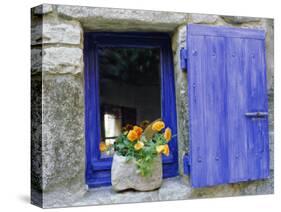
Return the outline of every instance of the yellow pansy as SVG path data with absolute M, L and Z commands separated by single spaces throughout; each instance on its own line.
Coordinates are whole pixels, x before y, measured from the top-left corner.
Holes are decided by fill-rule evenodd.
M 139 141 L 134 145 L 134 149 L 138 151 L 139 150 L 143 148 L 144 147 L 144 143 L 140 141 Z
M 163 154 L 167 156 L 168 156 L 170 151 L 169 148 L 168 144 L 164 145 L 164 147 Z
M 133 129 L 137 134 L 138 136 L 138 138 L 140 138 L 142 134 L 143 130 L 142 128 L 138 126 L 134 126 Z
M 165 123 L 162 121 L 156 121 L 152 126 L 152 130 L 160 132 L 158 131 L 161 131 L 164 127 L 165 129 Z
M 164 133 L 164 137 L 167 142 L 169 142 L 171 139 L 172 133 L 170 128 L 166 128 Z
M 103 142 L 101 142 L 99 146 L 100 152 L 105 152 L 107 149 L 107 147 L 105 143 Z
M 160 146 L 156 146 L 156 150 L 158 154 L 162 153 L 164 150 L 164 145 L 158 145 Z
M 130 130 L 127 136 L 128 140 L 132 142 L 138 139 L 138 135 L 136 131 L 132 130 Z

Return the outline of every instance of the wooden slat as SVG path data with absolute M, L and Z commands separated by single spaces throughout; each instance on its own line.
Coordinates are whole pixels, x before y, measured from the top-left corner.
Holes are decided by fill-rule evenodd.
M 206 57 L 206 53 L 204 50 L 206 44 L 203 36 L 193 36 L 189 35 L 188 38 L 188 46 L 190 47 L 188 53 L 189 66 L 188 69 L 188 81 L 189 103 L 190 127 L 190 131 L 191 159 L 191 179 L 193 187 L 199 187 L 203 186 L 207 184 L 206 173 L 207 165 L 207 161 L 205 157 L 207 152 L 206 145 L 206 136 L 204 128 L 205 128 L 205 107 L 206 101 L 203 97 L 205 96 L 205 91 L 204 82 L 205 78 L 204 74 L 207 67 L 206 61 L 201 59 Z
M 206 136 L 206 151 L 205 160 L 207 160 L 206 175 L 204 176 L 207 180 L 207 186 L 212 185 L 227 183 L 228 179 L 228 171 L 226 128 L 226 106 L 225 102 L 226 92 L 225 58 L 225 43 L 223 37 L 219 37 L 205 36 L 206 44 L 204 51 L 206 51 L 206 58 L 200 58 L 205 61 L 206 61 L 207 65 L 205 74 L 205 78 L 203 82 L 205 89 L 205 95 L 201 97 L 205 99 L 204 109 L 205 113 L 205 127 L 204 132 Z
M 224 62 L 225 58 L 224 45 L 224 38 L 207 37 L 199 36 L 190 36 L 190 44 L 192 47 L 189 52 L 190 65 L 189 70 L 193 70 L 189 72 L 189 89 L 190 117 L 192 130 L 191 137 L 192 147 L 191 164 L 191 175 L 193 187 L 211 186 L 212 185 L 226 183 L 228 178 L 227 165 L 227 147 L 225 131 L 225 125 L 226 107 L 224 102 L 225 94 L 225 69 Z
M 248 175 L 247 171 L 248 167 L 247 159 L 247 122 L 246 118 L 244 114 L 247 109 L 247 95 L 246 91 L 247 79 L 247 72 L 245 69 L 245 61 L 244 57 L 246 49 L 245 46 L 245 40 L 240 38 L 226 38 L 226 50 L 227 54 L 226 59 L 227 81 L 227 96 L 226 94 L 227 102 L 227 123 L 228 145 L 229 178 L 229 182 L 236 182 L 248 180 Z
M 267 101 L 266 86 L 265 55 L 264 42 L 258 40 L 248 39 L 245 44 L 247 51 L 245 57 L 246 65 L 246 70 L 248 74 L 248 78 L 247 79 L 248 85 L 247 89 L 248 93 L 248 112 L 259 111 L 268 111 Z M 269 176 L 269 158 L 268 135 L 268 121 L 267 116 L 259 118 L 252 117 L 248 118 L 248 177 L 252 180 L 265 178 Z

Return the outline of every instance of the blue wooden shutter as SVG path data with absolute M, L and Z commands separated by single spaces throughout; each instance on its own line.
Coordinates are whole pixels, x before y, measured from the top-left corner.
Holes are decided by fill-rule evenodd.
M 190 117 L 190 170 L 192 186 L 197 187 L 211 186 L 221 184 L 260 179 L 269 177 L 268 119 L 267 114 L 268 113 L 266 86 L 265 41 L 265 31 L 258 30 L 198 25 L 188 25 L 187 31 L 188 63 L 188 84 Z

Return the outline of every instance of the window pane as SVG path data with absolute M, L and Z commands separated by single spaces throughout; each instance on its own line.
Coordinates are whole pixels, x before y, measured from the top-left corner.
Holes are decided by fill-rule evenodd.
M 113 143 L 116 137 L 122 132 L 122 128 L 128 124 L 136 125 L 145 120 L 152 121 L 161 117 L 161 98 L 160 75 L 160 49 L 154 48 L 113 48 L 106 47 L 102 48 L 99 48 L 98 54 L 99 66 L 99 83 L 101 118 L 101 141 L 108 144 Z M 101 155 L 105 157 L 106 153 Z
M 104 114 L 104 120 L 105 134 L 105 138 L 107 138 L 111 140 L 113 140 L 109 138 L 112 138 L 120 134 L 121 132 L 121 119 L 115 115 L 113 114 Z

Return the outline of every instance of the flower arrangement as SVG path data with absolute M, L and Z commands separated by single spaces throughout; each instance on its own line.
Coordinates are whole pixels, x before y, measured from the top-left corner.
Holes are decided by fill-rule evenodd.
M 172 137 L 172 132 L 169 127 L 165 128 L 165 123 L 161 120 L 156 120 L 149 125 L 147 121 L 143 122 L 138 126 L 127 125 L 123 130 L 123 131 L 117 138 L 113 145 L 109 146 L 105 145 L 105 143 L 100 143 L 100 151 L 102 152 L 106 151 L 111 148 L 113 148 L 115 153 L 121 156 L 126 157 L 126 161 L 130 161 L 131 159 L 135 159 L 137 167 L 137 171 L 143 176 L 150 176 L 152 172 L 152 167 L 153 161 L 155 157 L 161 154 L 168 156 L 170 151 L 168 143 Z

